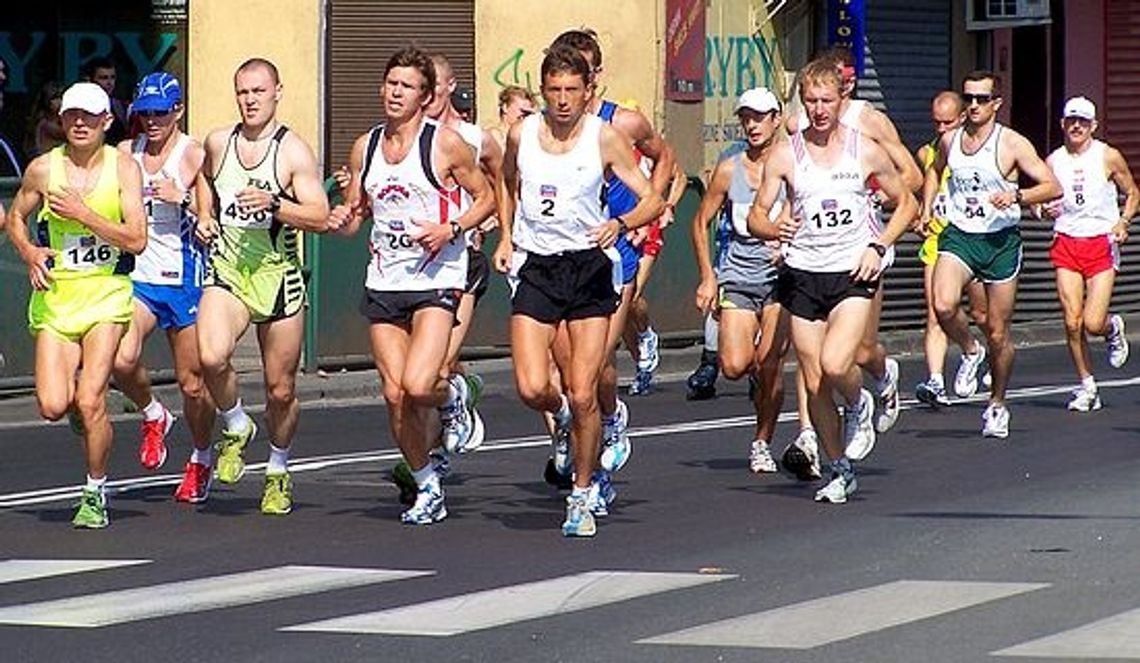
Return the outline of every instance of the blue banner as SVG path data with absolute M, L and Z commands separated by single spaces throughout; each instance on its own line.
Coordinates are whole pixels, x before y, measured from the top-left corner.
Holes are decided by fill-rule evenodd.
M 865 40 L 865 0 L 828 0 L 828 44 L 843 46 L 849 49 L 852 53 L 856 75 L 862 77 L 864 70 Z

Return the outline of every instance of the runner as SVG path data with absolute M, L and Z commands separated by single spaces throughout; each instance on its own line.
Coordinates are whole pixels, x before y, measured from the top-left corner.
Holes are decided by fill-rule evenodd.
M 533 409 L 554 413 L 561 429 L 572 428 L 574 478 L 562 534 L 568 536 L 592 536 L 595 532 L 594 511 L 604 515 L 608 498 L 594 479 L 600 436 L 598 381 L 609 348 L 607 339 L 620 294 L 614 246 L 618 236 L 650 222 L 663 211 L 664 204 L 634 162 L 627 138 L 588 111 L 591 94 L 591 66 L 578 50 L 555 44 L 548 50 L 541 67 L 542 93 L 548 110 L 525 119 L 510 130 L 498 200 L 502 237 L 494 255 L 495 268 L 509 273 L 512 286 L 511 340 L 516 382 L 522 400 Z M 600 202 L 607 170 L 620 179 L 638 199 L 632 211 L 612 218 Z M 564 324 L 569 338 L 568 359 L 562 367 L 562 378 L 569 389 L 564 397 L 550 379 L 550 356 L 559 327 Z
M 933 307 L 932 277 L 938 252 L 938 238 L 946 224 L 946 184 L 948 175 L 944 170 L 931 215 L 931 221 L 919 250 L 919 258 L 923 264 L 924 286 L 927 313 L 924 341 L 924 349 L 929 375 L 927 380 L 918 384 L 915 389 L 916 399 L 933 407 L 951 405 L 946 392 L 943 371 L 948 342 Z M 952 89 L 937 93 L 932 101 L 931 118 L 936 133 L 935 137 L 916 151 L 916 158 L 924 173 L 932 167 L 937 155 L 941 136 L 958 128 L 965 121 L 965 108 L 960 94 Z M 983 327 L 985 320 L 985 291 L 979 281 L 971 280 L 966 289 L 970 304 L 970 316 L 979 327 Z M 968 354 L 978 344 L 975 339 L 972 345 L 961 348 L 962 355 Z
M 763 239 L 781 238 L 785 244 L 785 266 L 778 285 L 781 304 L 791 313 L 791 337 L 804 373 L 812 425 L 831 461 L 831 475 L 814 499 L 842 504 L 857 488 L 852 460 L 864 457 L 875 444 L 872 395 L 864 388 L 855 356 L 869 322 L 887 248 L 907 229 L 916 212 L 916 203 L 886 151 L 874 141 L 839 123 L 842 110 L 841 77 L 833 63 L 823 59 L 810 62 L 801 72 L 799 94 L 811 120 L 809 126 L 786 142 L 776 145 L 766 163 L 763 179 L 747 220 L 750 233 Z M 887 227 L 879 234 L 866 183 L 873 176 L 894 208 Z M 794 192 L 792 213 L 776 226 L 768 220 L 783 185 Z M 841 393 L 847 405 L 842 437 L 831 390 Z
M 1012 369 L 1014 349 L 1009 333 L 1022 257 L 1022 244 L 1018 228 L 1022 205 L 1034 205 L 1057 198 L 1064 192 L 1053 174 L 1025 137 L 995 122 L 1001 103 L 1000 78 L 991 72 L 976 71 L 966 75 L 962 95 L 968 110 L 964 126 L 943 135 L 934 165 L 927 172 L 924 190 L 923 227 L 928 227 L 943 168 L 950 170 L 947 188 L 947 225 L 939 238 L 939 252 L 933 275 L 934 306 L 940 323 L 949 338 L 961 346 L 978 345 L 976 352 L 963 355 L 954 390 L 961 395 L 971 394 L 977 389 L 978 370 L 987 356 L 986 347 L 975 343 L 959 311 L 962 289 L 975 277 L 984 284 L 987 306 L 986 331 L 992 375 L 992 391 L 983 416 L 983 437 L 1008 438 L 1010 416 L 1004 400 Z M 1033 179 L 1038 184 L 1025 190 L 1018 187 L 1019 176 Z
M 471 406 L 466 382 L 460 374 L 450 374 L 447 363 L 448 347 L 468 269 L 468 251 L 462 235 L 486 219 L 494 208 L 494 194 L 479 168 L 474 153 L 459 133 L 424 116 L 436 88 L 436 72 L 431 57 L 412 46 L 396 52 L 388 61 L 383 74 L 382 100 L 386 122 L 356 139 L 350 157 L 351 182 L 346 201 L 331 211 L 330 226 L 353 235 L 367 215 L 371 220 L 371 258 L 368 263 L 361 312 L 369 319 L 372 351 L 382 381 L 391 430 L 410 469 L 418 490 L 414 504 L 400 515 L 405 524 L 422 525 L 438 522 L 447 516 L 439 474 L 428 454 L 442 436 L 445 449 L 475 448 L 483 441 L 483 423 Z M 460 189 L 471 200 L 464 213 L 453 214 Z
M 701 280 L 696 292 L 696 305 L 705 315 L 718 310 L 719 323 L 718 348 L 721 371 L 730 381 L 748 375 L 757 416 L 756 435 L 749 448 L 749 467 L 753 473 L 777 472 L 777 466 L 769 449 L 783 400 L 783 358 L 787 344 L 787 319 L 775 297 L 777 269 L 772 248 L 765 242 L 752 237 L 747 228 L 747 215 L 763 175 L 765 163 L 777 141 L 776 132 L 781 123 L 781 106 L 775 94 L 761 86 L 744 92 L 737 103 L 736 113 L 748 144 L 747 150 L 718 163 L 693 222 L 692 240 Z M 709 227 L 718 212 L 730 220 L 733 231 L 723 263 L 714 270 L 709 251 Z M 781 196 L 771 207 L 772 220 L 776 220 L 783 206 Z
M 210 440 L 216 412 L 202 381 L 195 322 L 202 284 L 204 257 L 195 235 L 197 206 L 191 191 L 204 159 L 203 147 L 178 129 L 184 110 L 179 80 L 167 72 L 154 72 L 140 80 L 130 112 L 140 120 L 146 131 L 133 141 L 123 141 L 118 148 L 137 162 L 143 176 L 143 204 L 147 214 L 149 240 L 147 250 L 138 256 L 131 276 L 134 286 L 134 318 L 120 344 L 113 371 L 116 385 L 144 415 L 139 458 L 144 468 L 154 471 L 163 465 L 167 456 L 165 438 L 176 419 L 152 392 L 149 374 L 141 358 L 144 341 L 156 327 L 163 329 L 172 350 L 177 377 L 194 448 L 175 494 L 175 500 L 196 503 L 207 500 L 213 466 Z
M 269 457 L 261 506 L 263 514 L 284 515 L 292 510 L 292 484 L 287 467 L 290 444 L 297 425 L 299 406 L 295 392 L 295 378 L 301 353 L 305 288 L 298 255 L 298 231 L 323 232 L 328 229 L 328 205 L 314 154 L 304 140 L 277 120 L 276 113 L 283 89 L 277 69 L 270 61 L 255 57 L 239 65 L 234 76 L 235 95 L 241 120 L 237 125 L 213 130 L 204 142 L 206 157 L 199 180 L 200 223 L 213 243 L 198 314 L 198 340 L 204 379 L 222 417 L 223 430 L 216 461 L 216 477 L 224 483 L 236 483 L 245 474 L 244 450 L 257 433 L 257 425 L 245 412 L 231 359 L 237 343 L 251 325 L 255 325 L 261 352 L 267 402 L 266 416 L 269 432 Z
M 1047 162 L 1063 187 L 1065 196 L 1043 205 L 1039 211 L 1054 221 L 1055 237 L 1049 253 L 1056 270 L 1056 286 L 1064 315 L 1068 347 L 1081 382 L 1067 406 L 1069 410 L 1085 412 L 1101 409 L 1101 401 L 1089 361 L 1086 334 L 1104 337 L 1107 343 L 1109 365 L 1120 369 L 1128 359 L 1129 349 L 1123 317 L 1108 311 L 1120 255 L 1118 247 L 1128 239 L 1128 226 L 1140 203 L 1140 195 L 1127 162 L 1119 150 L 1093 137 L 1098 127 L 1095 103 L 1084 97 L 1072 97 L 1064 106 L 1061 123 L 1065 143 L 1048 156 Z M 1117 202 L 1120 190 L 1127 196 L 1122 210 Z
M 506 136 L 512 126 L 526 116 L 537 111 L 537 100 L 532 92 L 522 87 L 511 85 L 503 88 L 498 94 L 498 103 L 499 123 L 486 130 L 496 142 L 501 150 L 505 150 Z
M 113 434 L 105 402 L 117 347 L 132 318 L 130 271 L 134 255 L 142 252 L 147 246 L 147 224 L 141 195 L 142 181 L 137 163 L 103 142 L 113 119 L 107 94 L 95 83 L 84 82 L 74 84 L 63 93 L 60 111 L 67 143 L 33 160 L 27 167 L 8 215 L 8 236 L 26 265 L 33 290 L 28 307 L 29 330 L 35 338 L 35 385 L 40 414 L 53 422 L 75 410 L 81 422 L 87 477 L 72 524 L 80 528 L 103 528 L 109 524 L 105 487 Z M 38 210 L 36 244 L 28 239 L 28 217 Z

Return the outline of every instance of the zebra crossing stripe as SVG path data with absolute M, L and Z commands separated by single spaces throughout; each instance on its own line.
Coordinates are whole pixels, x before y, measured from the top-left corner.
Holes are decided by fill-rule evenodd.
M 728 580 L 737 576 L 721 574 L 593 571 L 535 582 L 504 587 L 387 610 L 342 617 L 283 628 L 282 631 L 431 636 L 450 636 L 522 621 L 568 613 L 668 591 Z
M 115 568 L 151 563 L 151 560 L 140 559 L 134 560 L 74 560 L 20 559 L 0 561 L 0 584 L 8 583 Z
M 707 624 L 641 640 L 640 644 L 687 645 L 697 646 L 808 649 L 1050 586 L 1042 583 L 1013 583 L 903 580 Z
M 309 566 L 284 566 L 273 568 L 88 595 L 71 598 L 0 608 L 0 624 L 84 628 L 93 628 L 173 615 L 184 614 L 262 602 L 357 586 L 387 582 L 434 574 L 434 571 L 415 571 Z
M 1136 609 L 1072 629 L 996 651 L 991 654 L 997 656 L 1059 658 L 1070 660 L 1085 660 L 1102 658 L 1119 659 L 1140 659 L 1140 609 Z

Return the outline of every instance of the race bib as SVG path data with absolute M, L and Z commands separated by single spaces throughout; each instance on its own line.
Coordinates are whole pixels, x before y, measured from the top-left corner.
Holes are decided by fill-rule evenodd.
M 234 195 L 230 194 L 219 195 L 221 206 L 220 222 L 224 225 L 242 228 L 259 229 L 269 229 L 273 220 L 273 215 L 270 210 L 266 209 L 255 212 L 245 212 L 241 210 Z
M 95 235 L 87 234 L 83 235 L 65 234 L 63 238 L 63 249 L 60 254 L 64 268 L 71 270 L 84 270 L 100 268 L 114 265 L 118 257 L 118 252 L 113 246 Z

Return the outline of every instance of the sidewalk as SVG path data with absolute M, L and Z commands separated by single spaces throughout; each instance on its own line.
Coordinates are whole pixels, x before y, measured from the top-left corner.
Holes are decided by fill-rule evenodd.
M 332 372 L 318 371 L 313 374 L 299 373 L 297 377 L 297 395 L 303 406 L 312 407 L 352 400 L 373 401 L 382 407 L 379 378 L 375 370 L 343 370 Z M 265 401 L 259 357 L 255 344 L 244 343 L 235 355 L 235 365 L 238 369 L 244 403 L 252 409 L 263 407 Z M 682 382 L 697 365 L 702 346 L 690 344 L 684 347 L 663 349 L 655 381 L 663 383 Z M 477 360 L 466 362 L 467 369 L 484 377 L 485 393 L 511 396 L 515 393 L 511 360 L 507 358 Z M 33 393 L 26 393 L 0 399 L 0 425 L 30 424 L 40 421 Z M 1014 327 L 1014 340 L 1018 347 L 1060 343 L 1064 341 L 1063 325 L 1055 323 L 1035 323 Z M 920 330 L 908 330 L 883 334 L 881 340 L 893 356 L 922 355 L 923 336 Z M 172 409 L 182 409 L 177 384 L 163 384 L 155 387 L 158 397 Z M 118 392 L 112 391 L 109 402 L 111 416 L 132 412 L 134 406 Z M 634 367 L 626 351 L 619 349 L 619 374 L 624 385 L 634 373 Z M 1140 323 L 1138 318 L 1127 321 Z

